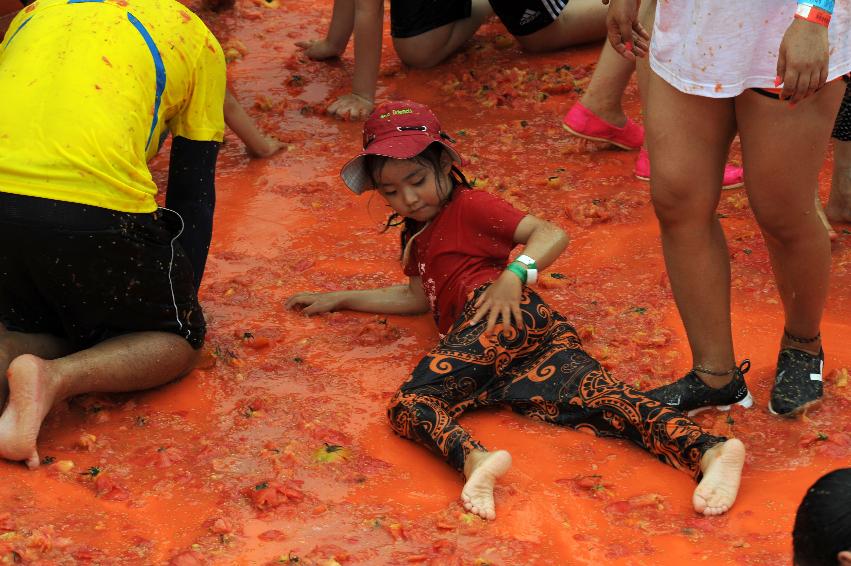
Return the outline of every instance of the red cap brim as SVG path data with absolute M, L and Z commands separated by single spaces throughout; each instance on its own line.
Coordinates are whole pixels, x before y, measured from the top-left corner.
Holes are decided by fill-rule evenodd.
M 411 134 L 402 136 L 398 135 L 388 139 L 376 141 L 358 155 L 345 164 L 341 170 L 341 177 L 350 190 L 359 195 L 369 188 L 372 182 L 369 174 L 365 168 L 365 155 L 377 155 L 397 159 L 407 159 L 417 156 L 433 143 L 440 143 L 449 153 L 454 161 L 460 164 L 462 160 L 460 155 L 440 137 L 420 132 L 412 132 Z

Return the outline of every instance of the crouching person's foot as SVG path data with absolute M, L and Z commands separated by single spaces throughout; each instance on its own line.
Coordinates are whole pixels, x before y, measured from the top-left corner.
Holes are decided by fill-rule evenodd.
M 745 460 L 745 447 L 739 439 L 730 439 L 709 449 L 703 456 L 700 463 L 703 476 L 693 494 L 693 504 L 695 511 L 707 516 L 718 515 L 725 513 L 730 509 L 735 501 L 740 484 L 742 470 Z
M 12 361 L 7 372 L 9 389 L 8 404 L 0 417 L 0 457 L 14 461 L 25 461 L 28 467 L 35 468 L 40 464 L 36 444 L 42 422 L 52 406 L 55 396 L 55 389 L 48 371 L 49 362 L 32 355 L 20 355 Z
M 493 491 L 497 479 L 506 473 L 510 467 L 512 462 L 510 454 L 506 451 L 502 450 L 491 452 L 476 450 L 469 454 L 465 462 L 464 471 L 467 480 L 462 491 L 461 497 L 465 508 L 470 512 L 477 515 L 486 520 L 492 520 L 496 518 Z

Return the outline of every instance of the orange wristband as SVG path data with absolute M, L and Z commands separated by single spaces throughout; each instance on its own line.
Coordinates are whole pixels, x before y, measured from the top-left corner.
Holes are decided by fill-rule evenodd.
M 831 17 L 831 13 L 818 7 L 805 4 L 798 4 L 795 13 L 795 19 L 800 19 L 828 27 Z

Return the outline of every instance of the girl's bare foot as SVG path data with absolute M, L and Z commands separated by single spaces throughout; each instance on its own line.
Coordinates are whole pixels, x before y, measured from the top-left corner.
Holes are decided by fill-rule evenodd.
M 48 362 L 35 356 L 26 354 L 16 357 L 11 363 L 7 372 L 9 391 L 8 404 L 0 417 L 0 457 L 15 461 L 26 461 L 27 467 L 36 468 L 40 462 L 36 447 L 36 442 L 42 422 L 53 404 L 54 394 L 47 368 Z
M 703 478 L 693 493 L 693 504 L 696 511 L 708 516 L 723 514 L 731 508 L 736 498 L 740 483 L 742 470 L 745 459 L 745 447 L 739 439 L 731 439 L 723 443 L 715 446 L 704 454 L 701 460 L 701 469 L 703 473 Z
M 469 455 L 465 464 L 465 475 L 467 479 L 461 494 L 464 506 L 467 510 L 487 520 L 492 520 L 496 518 L 493 494 L 494 486 L 498 478 L 505 474 L 510 467 L 512 462 L 511 456 L 506 450 L 491 452 L 480 451 L 476 450 Z

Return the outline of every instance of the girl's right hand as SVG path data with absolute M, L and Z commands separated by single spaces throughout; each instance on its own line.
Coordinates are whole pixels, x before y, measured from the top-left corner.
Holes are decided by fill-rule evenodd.
M 310 293 L 308 292 L 303 292 L 290 297 L 285 304 L 286 309 L 300 308 L 303 315 L 309 315 L 338 310 L 342 308 L 345 297 L 342 292 Z

